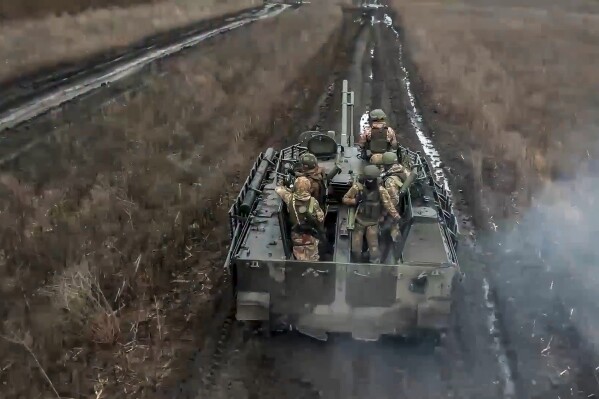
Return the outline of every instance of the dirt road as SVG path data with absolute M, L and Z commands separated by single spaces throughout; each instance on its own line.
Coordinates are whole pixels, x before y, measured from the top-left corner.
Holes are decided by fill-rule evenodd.
M 294 333 L 279 334 L 268 340 L 252 335 L 230 318 L 231 293 L 225 288 L 216 312 L 194 324 L 207 338 L 196 351 L 183 352 L 192 359 L 178 364 L 185 372 L 176 375 L 179 379 L 166 391 L 167 397 L 192 398 L 473 398 L 505 399 L 567 397 L 587 398 L 599 394 L 594 372 L 592 354 L 570 321 L 572 314 L 552 295 L 539 294 L 537 301 L 527 303 L 531 277 L 519 280 L 522 275 L 538 272 L 543 267 L 542 259 L 508 269 L 495 266 L 531 258 L 525 246 L 519 252 L 507 253 L 500 248 L 505 239 L 474 230 L 470 223 L 474 206 L 455 184 L 457 178 L 465 180 L 471 171 L 451 157 L 443 165 L 434 146 L 442 142 L 429 128 L 420 111 L 418 83 L 412 73 L 397 16 L 384 7 L 368 13 L 345 13 L 340 33 L 328 40 L 321 51 L 310 56 L 317 73 L 309 80 L 302 76 L 291 85 L 271 92 L 272 97 L 291 91 L 294 95 L 278 112 L 286 115 L 286 121 L 269 124 L 270 109 L 260 109 L 262 120 L 249 128 L 243 123 L 227 125 L 227 132 L 239 131 L 240 141 L 234 148 L 244 159 L 217 176 L 229 182 L 237 179 L 261 145 L 282 145 L 306 128 L 316 126 L 326 129 L 338 129 L 340 120 L 339 104 L 341 81 L 347 78 L 356 94 L 354 126 L 358 129 L 361 113 L 378 106 L 387 110 L 393 127 L 398 131 L 402 145 L 422 150 L 437 169 L 437 176 L 446 180 L 453 193 L 461 225 L 461 244 L 458 255 L 466 277 L 457 299 L 458 313 L 454 328 L 439 349 L 411 341 L 385 340 L 375 343 L 357 342 L 345 337 L 334 337 L 325 344 Z M 249 117 L 255 109 L 227 103 L 227 99 L 248 95 L 255 99 L 264 98 L 259 91 L 273 86 L 267 78 L 256 83 L 255 91 L 243 92 L 236 83 L 260 68 L 261 59 L 274 53 L 267 44 L 260 54 L 253 54 L 241 69 L 220 76 L 224 90 L 213 101 L 218 104 L 200 103 L 200 111 L 184 109 L 185 102 L 197 100 L 183 96 L 180 105 L 185 113 L 166 113 L 134 128 L 151 128 L 165 118 L 176 116 L 198 128 L 219 128 L 214 115 L 248 112 Z M 200 257 L 212 254 L 202 273 L 220 267 L 227 233 L 221 228 L 226 216 L 222 206 L 206 217 L 203 228 L 216 236 L 211 243 L 198 245 Z M 99 150 L 90 160 L 86 151 L 75 152 L 82 158 L 79 162 L 90 167 L 108 153 L 122 153 L 125 160 L 131 148 L 124 150 L 110 143 L 121 139 L 119 130 L 106 140 L 106 151 Z M 219 160 L 198 149 L 201 161 L 190 161 L 192 171 L 200 171 Z M 239 34 L 238 38 L 212 43 L 218 50 L 228 45 L 240 51 L 247 46 Z M 122 99 L 123 107 L 133 102 L 142 108 L 161 109 L 161 91 L 154 101 L 137 103 L 131 98 Z M 176 207 L 150 214 L 157 218 L 165 212 L 171 221 L 179 218 Z M 213 49 L 216 67 L 229 60 L 227 53 Z M 176 124 L 166 124 L 155 132 L 158 136 L 182 128 Z M 24 159 L 10 166 L 26 179 Z M 219 185 L 203 174 L 201 182 L 207 189 Z M 88 140 L 112 126 L 104 123 L 89 135 Z M 537 282 L 550 285 L 553 275 L 546 272 Z M 205 112 L 199 120 L 186 120 L 184 115 Z M 26 159 L 44 160 L 43 148 Z M 140 160 L 132 167 L 148 167 L 148 175 L 157 171 Z M 147 148 L 170 147 L 161 141 L 150 142 Z M 461 148 L 455 145 L 440 152 L 459 153 Z M 211 141 L 211 137 L 201 133 L 191 139 Z M 182 297 L 188 301 L 195 293 L 192 286 Z M 42 168 L 30 179 L 44 181 Z M 138 196 L 125 199 L 138 202 L 146 191 L 139 189 Z M 22 144 L 36 133 L 23 131 Z M 38 131 L 57 122 L 53 120 L 32 129 Z M 218 150 L 228 150 L 229 140 L 219 144 Z M 167 270 L 177 272 L 191 266 L 182 262 L 183 267 Z M 207 196 L 204 200 L 222 202 L 223 196 L 216 199 Z M 542 323 L 533 316 L 541 313 L 545 315 Z M 77 143 L 81 148 L 89 145 L 90 141 Z M 289 19 L 306 20 L 303 14 Z M 265 77 L 281 73 L 276 69 Z M 67 115 L 66 119 L 75 120 L 76 115 Z M 243 83 L 251 84 L 252 75 Z M 185 275 L 186 280 L 198 277 Z M 305 91 L 296 86 L 303 83 Z
M 345 337 L 335 337 L 325 344 L 290 332 L 267 339 L 244 336 L 242 327 L 232 328 L 229 340 L 221 346 L 214 378 L 200 390 L 206 397 L 233 398 L 283 397 L 296 398 L 510 398 L 591 397 L 599 391 L 590 366 L 592 357 L 569 322 L 566 311 L 555 304 L 557 299 L 544 298 L 527 305 L 529 277 L 517 284 L 519 274 L 537 271 L 542 263 L 507 269 L 499 267 L 507 262 L 519 263 L 524 257 L 522 251 L 516 254 L 499 253 L 502 239 L 482 232 L 478 240 L 471 222 L 472 209 L 456 189 L 454 198 L 461 221 L 462 246 L 459 251 L 460 261 L 466 276 L 458 301 L 459 315 L 453 330 L 442 347 L 432 351 L 427 346 L 405 341 L 357 342 Z M 391 110 L 391 125 L 397 128 L 403 145 L 424 150 L 434 165 L 440 165 L 437 175 L 467 175 L 470 171 L 457 164 L 442 164 L 434 147 L 435 140 L 419 112 L 415 89 L 409 75 L 410 65 L 401 46 L 401 35 L 392 13 L 383 9 L 365 16 L 363 28 L 354 44 L 352 62 L 338 70 L 335 87 L 339 89 L 342 78 L 347 78 L 356 94 L 355 126 L 359 126 L 361 112 L 377 107 Z M 320 108 L 319 120 L 338 129 L 340 112 L 337 103 Z M 532 313 L 546 316 L 530 331 Z M 551 280 L 552 275 L 547 273 L 542 280 Z M 334 90 L 334 98 L 340 98 L 339 90 Z M 443 151 L 462 151 L 459 147 Z M 447 181 L 451 187 L 454 177 Z
M 519 329 L 518 325 L 503 326 L 501 313 L 496 303 L 495 288 L 491 287 L 484 269 L 485 259 L 470 238 L 473 229 L 469 225 L 468 208 L 461 205 L 463 245 L 460 250 L 460 260 L 467 275 L 459 301 L 459 319 L 443 347 L 431 352 L 429 347 L 411 342 L 385 341 L 377 343 L 360 343 L 340 336 L 324 344 L 289 332 L 267 341 L 254 336 L 246 342 L 241 329 L 233 328 L 232 337 L 221 349 L 225 352 L 219 357 L 219 370 L 209 390 L 210 397 L 245 398 L 271 397 L 308 398 L 312 397 L 335 398 L 507 398 L 542 397 L 552 390 L 559 391 L 548 378 L 539 378 L 531 385 L 529 380 L 521 381 L 519 377 L 529 375 L 518 370 L 517 354 L 522 353 L 526 357 L 519 362 L 540 374 L 545 370 L 544 361 L 528 343 L 509 342 L 508 334 Z M 406 70 L 401 54 L 399 35 L 390 13 L 379 11 L 365 17 L 365 23 L 354 45 L 351 63 L 339 69 L 335 87 L 339 89 L 342 78 L 347 78 L 356 94 L 355 126 L 359 126 L 361 112 L 378 106 L 391 111 L 391 123 L 400 132 L 402 144 L 414 148 L 422 148 L 423 144 L 418 135 L 425 126 L 413 105 L 406 84 Z M 322 108 L 318 119 L 338 129 L 339 117 L 338 103 Z M 335 90 L 333 98 L 340 98 L 339 90 Z M 569 391 L 570 385 L 563 389 Z

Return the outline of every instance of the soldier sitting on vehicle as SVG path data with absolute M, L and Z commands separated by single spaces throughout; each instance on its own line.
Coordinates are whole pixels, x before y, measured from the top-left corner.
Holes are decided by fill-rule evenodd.
M 375 109 L 370 112 L 369 117 L 369 125 L 365 126 L 362 131 L 359 138 L 358 145 L 361 149 L 363 158 L 368 158 L 367 151 L 369 151 L 373 154 L 381 154 L 390 150 L 396 150 L 398 146 L 395 132 L 391 127 L 387 126 L 386 115 L 382 109 Z
M 318 164 L 318 160 L 314 154 L 307 152 L 300 157 L 299 169 L 294 171 L 295 177 L 305 177 L 309 179 L 311 184 L 310 194 L 319 201 L 319 203 L 324 205 L 325 195 L 325 184 L 329 182 L 335 175 L 339 173 L 341 169 L 337 166 L 327 174 L 325 172 Z
M 281 197 L 287 206 L 289 211 L 290 221 L 292 225 L 291 236 L 294 257 L 299 260 L 319 261 L 319 255 L 318 249 L 319 241 L 319 237 L 324 219 L 324 213 L 319 205 L 317 200 L 310 194 L 311 183 L 309 179 L 305 177 L 299 177 L 295 179 L 293 191 L 285 187 L 281 179 L 275 190 L 277 194 Z
M 380 179 L 380 169 L 375 165 L 369 165 L 364 168 L 364 177 L 362 182 L 355 182 L 343 198 L 343 204 L 350 206 L 357 206 L 351 248 L 352 254 L 355 260 L 359 261 L 361 258 L 364 235 L 366 237 L 370 257 L 370 263 L 380 263 L 379 238 L 379 225 L 389 214 L 395 221 L 399 221 L 400 217 L 392 201 L 388 192 Z

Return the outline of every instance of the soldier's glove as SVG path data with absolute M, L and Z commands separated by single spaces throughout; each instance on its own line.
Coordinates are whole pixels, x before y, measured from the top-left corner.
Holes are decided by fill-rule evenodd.
M 360 192 L 358 193 L 357 193 L 355 197 L 356 205 L 357 205 L 361 204 L 364 200 L 364 197 L 362 193 Z
M 284 179 L 284 183 L 287 187 L 291 187 L 293 185 L 294 181 L 294 180 L 293 176 L 289 175 L 286 175 Z

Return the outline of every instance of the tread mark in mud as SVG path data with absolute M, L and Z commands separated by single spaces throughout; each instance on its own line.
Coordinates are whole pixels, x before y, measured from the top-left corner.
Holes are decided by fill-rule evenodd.
M 235 309 L 232 307 L 229 314 L 221 326 L 217 342 L 211 357 L 210 362 L 207 368 L 207 374 L 203 377 L 201 393 L 198 398 L 210 397 L 211 390 L 217 382 L 218 377 L 218 373 L 222 365 L 223 357 L 225 350 L 233 329 L 235 317 Z

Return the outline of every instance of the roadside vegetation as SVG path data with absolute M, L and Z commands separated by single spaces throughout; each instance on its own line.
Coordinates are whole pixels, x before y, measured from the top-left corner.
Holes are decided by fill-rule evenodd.
M 56 1 L 28 0 L 24 1 L 0 0 L 0 55 L 2 59 L 0 66 L 0 83 L 46 67 L 77 61 L 112 49 L 125 47 L 152 35 L 188 25 L 198 21 L 262 5 L 263 0 L 104 0 L 96 1 L 66 0 Z
M 472 171 L 472 175 L 457 177 L 458 183 L 478 208 L 499 218 L 513 216 L 520 205 L 527 205 L 540 186 L 551 181 L 569 179 L 577 172 L 589 168 L 588 161 L 598 154 L 596 142 L 599 119 L 596 109 L 599 104 L 599 45 L 599 2 L 580 0 L 570 2 L 539 0 L 496 2 L 481 0 L 434 1 L 393 0 L 393 6 L 400 16 L 410 58 L 413 62 L 427 118 L 436 133 L 435 138 L 446 160 L 465 165 Z M 488 218 L 480 214 L 477 221 L 486 228 Z M 453 151 L 465 142 L 470 150 Z
M 65 125 L 62 115 L 49 116 L 57 126 L 45 140 L 0 168 L 0 291 L 3 322 L 0 328 L 0 396 L 4 398 L 39 397 L 158 398 L 190 375 L 189 360 L 202 344 L 224 274 L 223 264 L 228 244 L 227 210 L 256 156 L 269 145 L 277 145 L 293 130 L 292 112 L 297 112 L 296 104 L 313 104 L 327 85 L 343 14 L 339 5 L 332 1 L 301 8 L 210 41 L 194 52 L 163 62 L 164 74 L 143 76 L 144 88 L 102 105 L 81 102 L 79 117 Z

